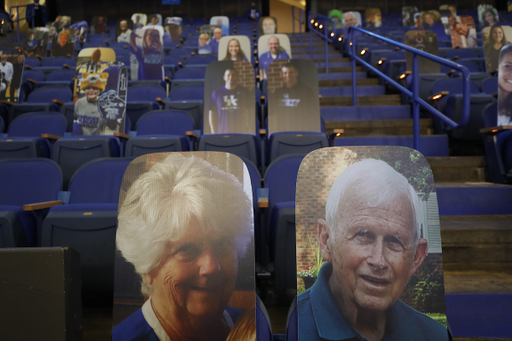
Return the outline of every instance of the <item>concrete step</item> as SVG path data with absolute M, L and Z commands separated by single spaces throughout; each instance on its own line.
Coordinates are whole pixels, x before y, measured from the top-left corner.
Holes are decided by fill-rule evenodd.
M 329 73 L 345 73 L 350 72 L 352 71 L 352 67 L 348 66 L 350 67 L 329 67 Z M 326 72 L 325 68 L 317 68 L 317 72 L 320 73 L 326 73 Z M 361 66 L 356 66 L 356 72 L 361 71 L 363 71 L 363 67 Z
M 460 157 L 428 157 L 427 159 L 434 174 L 434 178 L 437 183 L 474 182 L 480 182 L 485 181 L 485 160 L 483 156 L 462 156 Z
M 445 280 L 445 293 L 512 293 L 512 263 L 465 263 L 449 263 L 444 260 L 444 242 L 443 240 L 443 268 Z
M 352 76 L 351 72 L 333 72 L 331 69 L 329 73 L 319 73 L 318 76 L 319 81 L 330 80 L 351 80 Z M 356 79 L 366 79 L 368 74 L 364 71 L 357 71 L 356 74 Z
M 292 48 L 292 54 L 294 57 L 297 56 L 305 55 L 308 56 L 310 55 L 309 51 L 294 51 Z M 334 55 L 341 56 L 341 52 L 333 49 L 328 49 L 328 54 L 330 55 Z M 313 57 L 318 59 L 317 55 L 323 55 L 325 54 L 323 50 L 319 51 L 314 51 Z
M 350 62 L 332 62 L 329 58 L 328 64 L 329 70 L 329 72 L 331 68 L 340 67 L 350 67 L 352 66 Z M 321 61 L 323 62 L 315 62 L 315 66 L 318 68 L 325 68 L 325 60 Z
M 343 86 L 347 86 L 351 87 L 352 85 L 352 80 L 350 79 L 334 79 L 330 80 L 320 80 L 319 82 L 319 86 L 320 88 L 324 87 Z M 356 79 L 356 86 L 374 86 L 379 85 L 379 80 L 376 78 L 367 78 L 365 79 Z
M 320 109 L 321 115 L 325 122 L 330 121 L 334 121 L 379 120 L 393 119 L 398 120 L 407 119 L 411 119 L 411 109 L 410 105 L 396 105 L 394 106 L 344 106 L 322 107 Z
M 374 145 L 391 146 L 401 146 L 413 148 L 414 144 L 413 135 L 409 136 L 378 136 L 336 137 L 334 140 L 334 146 L 346 147 L 351 146 L 370 146 Z M 428 135 L 426 136 L 420 136 L 420 150 L 423 155 L 428 156 L 449 156 L 448 135 Z
M 443 252 L 443 263 L 512 263 L 512 215 L 466 215 L 464 216 L 442 216 L 440 217 Z
M 512 186 L 482 182 L 467 182 L 465 183 L 436 183 L 436 189 L 440 215 L 452 216 L 455 215 L 497 215 L 512 214 L 512 205 L 509 204 L 512 197 Z
M 323 87 L 319 88 L 319 92 L 322 97 L 350 96 L 352 95 L 352 86 L 336 86 L 334 87 Z M 370 96 L 385 95 L 385 86 L 378 85 L 376 86 L 362 86 L 356 87 L 356 96 Z
M 382 106 L 397 105 L 401 105 L 401 96 L 397 94 L 390 95 L 368 96 L 357 96 L 357 105 L 374 106 Z M 340 96 L 338 97 L 322 97 L 320 103 L 321 107 L 340 106 L 352 106 L 352 96 Z
M 408 136 L 412 134 L 413 126 L 413 119 L 385 119 L 383 120 L 371 120 L 339 121 L 329 121 L 325 122 L 326 133 L 329 135 L 334 132 L 342 130 L 340 137 L 360 137 L 383 136 Z M 421 135 L 433 135 L 433 119 L 420 119 L 420 131 Z

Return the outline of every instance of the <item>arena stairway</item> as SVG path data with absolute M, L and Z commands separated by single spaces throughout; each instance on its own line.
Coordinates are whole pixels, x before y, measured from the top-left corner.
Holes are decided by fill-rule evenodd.
M 421 118 L 420 125 L 422 150 L 432 169 L 436 185 L 440 216 L 448 320 L 456 340 L 512 340 L 512 251 L 512 186 L 485 182 L 485 156 L 451 156 L 447 135 L 434 135 L 433 119 Z M 329 73 L 324 73 L 323 41 L 314 37 L 314 61 L 318 64 L 321 112 L 328 135 L 337 134 L 334 145 L 400 145 L 412 147 L 412 131 L 413 123 L 410 104 L 401 104 L 400 95 L 387 94 L 379 86 L 378 78 L 369 78 L 359 67 L 356 71 L 357 97 L 358 107 L 352 107 L 351 86 L 352 78 L 350 60 L 329 46 Z M 309 40 L 304 38 L 301 44 L 294 36 L 290 35 L 293 58 L 308 58 Z

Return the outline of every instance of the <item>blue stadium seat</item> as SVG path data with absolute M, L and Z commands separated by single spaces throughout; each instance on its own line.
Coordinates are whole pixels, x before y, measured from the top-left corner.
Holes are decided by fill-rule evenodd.
M 83 165 L 73 176 L 69 189 L 69 200 L 66 204 L 52 208 L 43 223 L 41 234 L 41 246 L 45 247 L 60 246 L 67 246 L 71 247 L 80 253 L 82 276 L 82 291 L 86 293 L 109 294 L 113 293 L 115 242 L 117 223 L 117 212 L 119 196 L 123 175 L 131 159 L 121 158 L 102 158 Z
M 194 125 L 195 129 L 199 129 L 203 120 L 203 110 L 204 90 L 204 86 L 194 85 L 189 86 L 185 85 L 176 88 L 171 91 L 167 102 L 165 106 L 166 110 L 186 111 L 194 120 Z
M 46 214 L 48 206 L 44 209 L 36 210 L 24 210 L 22 205 L 55 201 L 58 200 L 59 192 L 62 188 L 62 175 L 59 167 L 53 160 L 38 158 L 40 159 L 20 159 L 0 160 L 0 214 L 0 247 L 36 246 L 38 238 L 38 224 Z
M 270 163 L 280 156 L 291 154 L 300 154 L 305 155 L 314 150 L 321 148 L 329 147 L 329 142 L 325 133 L 315 132 L 277 132 L 279 133 L 274 133 L 270 136 L 267 149 L 268 155 L 266 162 Z
M 76 136 L 74 137 L 65 137 L 56 141 L 54 145 L 52 159 L 60 165 L 63 175 L 64 187 L 66 189 L 74 173 L 83 165 L 91 160 L 108 157 L 120 157 L 120 148 L 118 140 L 112 136 Z
M 202 67 L 195 67 L 191 68 L 186 68 L 180 69 L 175 72 L 171 85 L 171 91 L 177 87 L 185 85 L 204 85 L 205 78 L 206 68 Z
M 198 149 L 200 151 L 217 151 L 228 152 L 247 159 L 256 165 L 260 165 L 260 157 L 258 140 L 255 135 L 245 134 L 211 134 L 207 135 L 202 135 L 199 140 Z
M 160 86 L 155 86 L 137 85 L 137 86 L 128 87 L 126 115 L 131 119 L 132 125 L 131 130 L 135 130 L 136 124 L 140 117 L 141 117 L 146 113 L 152 110 L 160 109 L 160 104 L 166 97 L 165 89 Z
M 272 341 L 273 337 L 271 321 L 265 306 L 258 295 L 256 293 L 256 299 L 255 304 L 256 302 L 255 310 L 256 316 L 256 331 L 257 341 Z
M 483 93 L 491 95 L 499 93 L 498 92 L 498 78 L 496 77 L 489 77 L 484 80 L 481 84 L 481 88 Z
M 31 158 L 40 157 L 51 158 L 52 143 L 48 140 L 58 138 L 63 136 L 66 130 L 66 120 L 64 116 L 57 112 L 37 112 L 22 115 L 16 118 L 9 126 L 7 136 L 0 138 L 0 159 L 13 158 Z M 43 137 L 43 134 L 52 135 Z
M 64 65 L 66 65 L 70 68 L 74 69 L 76 66 L 76 62 L 74 58 L 70 57 L 48 57 L 42 59 L 41 64 L 42 67 L 57 67 L 61 68 L 66 66 Z
M 269 166 L 266 171 L 264 179 L 265 187 L 268 188 L 268 197 L 267 228 L 266 235 L 270 250 L 271 259 L 274 263 L 276 286 L 281 289 L 290 288 L 296 288 L 295 225 L 295 203 L 296 183 L 299 167 L 305 155 L 284 155 L 274 160 Z
M 59 111 L 60 103 L 65 103 L 72 100 L 72 92 L 69 88 L 61 87 L 44 87 L 33 90 L 28 96 L 27 101 L 23 103 L 12 105 L 9 110 L 9 120 L 11 123 L 14 119 L 22 114 L 30 112 Z
M 184 65 L 187 67 L 207 67 L 209 63 L 213 62 L 218 60 L 218 58 L 215 54 L 215 56 L 209 55 L 197 55 L 189 58 L 185 61 Z

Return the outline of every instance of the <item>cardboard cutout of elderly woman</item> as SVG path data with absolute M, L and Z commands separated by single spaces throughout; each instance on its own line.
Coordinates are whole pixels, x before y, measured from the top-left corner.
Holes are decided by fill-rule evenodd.
M 142 340 L 192 340 L 225 341 L 243 310 L 254 312 L 254 272 L 252 194 L 249 174 L 242 160 L 228 153 L 206 152 L 189 153 L 159 153 L 142 156 L 136 159 L 128 166 L 121 189 L 116 242 L 120 257 L 116 260 L 116 284 L 114 298 L 114 326 L 112 336 L 113 341 Z M 140 300 L 140 293 L 134 293 L 138 283 L 144 299 Z

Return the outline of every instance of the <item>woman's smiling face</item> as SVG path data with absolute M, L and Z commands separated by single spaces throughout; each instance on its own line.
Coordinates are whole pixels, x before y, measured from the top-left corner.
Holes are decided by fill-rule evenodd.
M 499 88 L 503 91 L 508 93 L 512 92 L 512 51 L 503 56 L 499 65 L 499 76 L 498 80 Z

